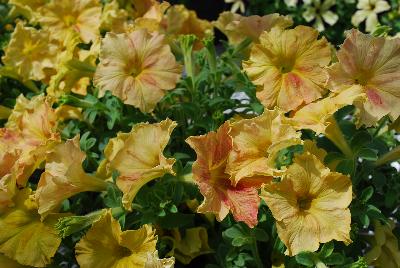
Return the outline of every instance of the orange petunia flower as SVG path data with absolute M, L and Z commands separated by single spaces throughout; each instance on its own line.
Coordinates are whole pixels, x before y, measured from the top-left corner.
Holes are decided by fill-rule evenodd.
M 181 71 L 181 67 L 176 61 L 174 56 L 171 52 L 170 47 L 164 42 L 164 36 L 157 33 L 149 33 L 144 28 L 127 34 L 120 34 L 108 33 L 102 42 L 100 57 L 100 62 L 97 68 L 94 78 L 94 84 L 100 88 L 100 95 L 103 96 L 106 90 L 110 90 L 114 95 L 119 97 L 124 103 L 132 105 L 138 108 L 143 112 L 151 112 L 164 95 L 165 91 L 173 89 L 180 77 Z
M 231 182 L 230 176 L 226 171 L 226 167 L 229 155 L 233 148 L 233 140 L 229 133 L 230 129 L 229 123 L 225 122 L 216 132 L 211 132 L 205 135 L 189 137 L 186 141 L 196 152 L 198 158 L 193 164 L 192 170 L 194 179 L 204 197 L 204 202 L 196 209 L 200 213 L 213 213 L 216 217 L 218 221 L 222 221 L 231 210 L 235 220 L 245 222 L 248 226 L 253 227 L 257 224 L 258 207 L 260 202 L 258 195 L 257 186 L 251 179 L 244 179 L 236 183 Z
M 332 172 L 327 168 L 313 155 L 306 151 L 304 154 L 295 156 L 294 163 L 290 166 L 280 182 L 273 183 L 265 185 L 261 195 L 267 204 L 276 220 L 277 231 L 280 238 L 287 247 L 286 254 L 292 256 L 297 254 L 302 251 L 316 251 L 319 247 L 319 243 L 325 243 L 333 240 L 342 241 L 347 244 L 351 242 L 350 237 L 350 231 L 351 215 L 348 207 L 352 199 L 352 184 L 349 177 L 340 173 Z
M 99 29 L 101 21 L 102 4 L 97 0 L 51 0 L 50 2 L 42 7 L 38 11 L 40 15 L 38 19 L 41 26 L 45 29 L 49 30 L 52 34 L 52 38 L 61 41 L 67 36 L 69 31 L 74 31 L 79 33 L 80 37 L 85 44 L 95 40 L 100 34 Z
M 284 29 L 291 26 L 293 24 L 293 20 L 288 16 L 282 16 L 276 13 L 263 16 L 254 15 L 250 16 L 243 16 L 227 11 L 220 13 L 217 21 L 213 22 L 214 26 L 217 28 L 227 36 L 230 43 L 236 45 L 249 38 L 254 42 L 258 42 L 260 35 L 265 31 L 270 31 L 274 27 L 280 27 Z
M 337 55 L 339 61 L 333 65 L 328 69 L 329 75 L 329 86 L 332 91 L 339 92 L 345 90 L 354 85 L 361 85 L 367 96 L 366 101 L 355 104 L 361 109 L 361 123 L 370 126 L 386 115 L 390 116 L 392 120 L 396 120 L 400 114 L 400 38 L 388 39 L 381 37 L 375 37 L 362 33 L 354 29 L 346 33 L 347 37 Z
M 273 108 L 276 106 L 280 108 L 285 112 L 296 109 L 303 104 L 309 103 L 323 96 L 326 91 L 324 87 L 327 79 L 327 76 L 323 68 L 329 64 L 331 60 L 331 51 L 328 43 L 325 38 L 318 39 L 318 31 L 310 27 L 302 26 L 297 26 L 296 28 L 287 30 L 276 27 L 268 32 L 264 32 L 260 37 L 260 44 L 255 44 L 252 48 L 249 61 L 243 61 L 243 68 L 251 80 L 258 88 L 257 96 L 266 108 Z

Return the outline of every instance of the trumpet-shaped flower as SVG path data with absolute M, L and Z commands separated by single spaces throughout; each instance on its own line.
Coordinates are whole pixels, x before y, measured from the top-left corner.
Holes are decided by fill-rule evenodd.
M 30 199 L 31 190 L 27 188 L 18 192 L 14 198 L 15 206 L 5 211 L 0 218 L 0 252 L 10 258 L 14 259 L 20 264 L 37 267 L 46 267 L 50 262 L 61 242 L 61 238 L 57 234 L 54 225 L 60 217 L 65 216 L 62 214 L 54 214 L 50 215 L 42 222 L 40 216 L 37 212 L 37 206 L 34 200 Z
M 332 27 L 339 19 L 338 15 L 331 11 L 331 8 L 336 4 L 336 0 L 303 0 L 306 6 L 306 10 L 302 13 L 303 18 L 308 22 L 315 20 L 313 26 L 321 32 L 325 30 L 324 21 Z
M 364 21 L 366 21 L 366 26 L 365 28 L 367 32 L 373 32 L 376 27 L 379 23 L 378 18 L 378 14 L 386 11 L 390 10 L 390 6 L 387 1 L 383 0 L 358 0 L 357 8 L 360 10 L 356 11 L 352 17 L 351 21 L 354 26 L 358 26 Z
M 216 217 L 218 221 L 222 221 L 231 210 L 235 220 L 244 222 L 251 227 L 255 226 L 257 222 L 258 207 L 260 202 L 256 186 L 259 186 L 260 181 L 252 181 L 252 178 L 242 180 L 234 184 L 231 180 L 229 175 L 226 171 L 226 167 L 229 155 L 233 148 L 233 140 L 229 133 L 231 129 L 229 123 L 225 123 L 215 132 L 211 132 L 205 135 L 189 137 L 186 141 L 196 152 L 197 158 L 193 165 L 192 170 L 194 179 L 204 197 L 204 200 L 197 210 L 200 213 L 213 213 Z
M 166 237 L 172 240 L 173 247 L 171 251 L 167 255 L 175 256 L 177 260 L 184 264 L 188 264 L 195 258 L 199 256 L 204 254 L 208 254 L 213 252 L 208 243 L 208 236 L 207 229 L 203 227 L 195 227 L 193 228 L 189 228 L 185 230 L 185 234 L 183 238 L 178 228 L 173 230 L 172 231 L 172 237 Z
M 246 39 L 246 38 L 250 38 L 253 42 L 258 43 L 259 38 L 263 31 L 270 31 L 274 27 L 278 27 L 285 28 L 290 27 L 293 23 L 292 19 L 288 16 L 282 16 L 278 14 L 271 14 L 263 16 L 259 16 L 255 15 L 251 16 L 243 16 L 229 12 L 224 12 L 219 15 L 219 19 L 212 24 L 221 31 L 227 36 L 230 43 L 236 45 L 240 43 Z
M 130 133 L 119 133 L 116 138 L 111 139 L 105 149 L 104 153 L 106 158 L 104 164 L 108 171 L 117 170 L 119 173 L 116 183 L 123 193 L 122 203 L 126 209 L 130 210 L 133 199 L 142 186 L 150 181 L 160 177 L 167 173 L 174 173 L 172 169 L 175 159 L 171 158 L 164 158 L 163 151 L 168 143 L 171 134 L 176 125 L 174 121 L 167 119 L 155 124 L 141 123 L 135 125 L 132 129 Z
M 395 226 L 394 222 L 391 220 L 389 225 L 383 225 L 378 221 L 374 221 L 375 234 L 371 242 L 372 249 L 365 255 L 365 259 L 368 264 L 375 267 L 396 268 L 400 266 L 400 250 L 398 244 L 398 240 L 396 236 L 392 232 Z
M 107 183 L 103 180 L 85 173 L 82 167 L 82 163 L 86 156 L 79 148 L 79 138 L 77 137 L 54 147 L 52 151 L 47 155 L 46 160 L 45 172 L 41 175 L 35 197 L 39 207 L 38 211 L 41 216 L 44 217 L 50 213 L 56 211 L 60 208 L 62 201 L 78 193 L 88 191 L 104 191 L 107 187 Z
M 50 33 L 44 30 L 37 30 L 31 27 L 25 27 L 22 23 L 18 23 L 13 33 L 9 44 L 5 50 L 5 54 L 2 58 L 2 60 L 6 66 L 11 66 L 23 80 L 43 80 L 47 77 L 46 70 L 54 68 L 56 61 L 56 56 L 58 49 L 58 47 L 50 42 Z
M 40 16 L 38 20 L 43 28 L 49 30 L 52 34 L 52 38 L 61 41 L 68 35 L 70 31 L 78 32 L 83 42 L 88 43 L 91 41 L 95 41 L 100 34 L 99 30 L 101 18 L 102 7 L 99 0 L 52 0 L 47 4 L 39 9 Z
M 147 260 L 145 264 L 144 268 L 173 268 L 175 263 L 175 258 L 173 257 L 169 258 L 159 259 L 158 252 L 158 251 L 156 251 L 152 253 L 147 253 Z
M 94 267 L 103 268 L 114 268 L 123 267 L 140 268 L 144 267 L 147 260 L 147 254 L 155 252 L 157 239 L 154 232 L 150 226 L 146 225 L 137 230 L 132 230 L 122 231 L 118 221 L 113 218 L 110 210 L 95 222 L 83 238 L 77 244 L 75 248 L 76 258 L 81 268 L 90 268 Z
M 0 148 L 4 147 L 7 151 L 0 153 L 0 160 L 1 172 L 3 176 L 11 175 L 13 180 L 15 179 L 18 184 L 24 186 L 29 177 L 40 164 L 44 160 L 46 152 L 52 148 L 60 139 L 59 135 L 56 131 L 56 123 L 57 119 L 54 111 L 51 106 L 52 102 L 50 99 L 41 95 L 33 97 L 30 101 L 22 95 L 17 98 L 17 102 L 5 126 L 0 132 Z
M 332 91 L 338 92 L 345 90 L 354 85 L 360 85 L 363 89 L 367 97 L 364 102 L 360 102 L 354 103 L 361 109 L 361 123 L 370 126 L 386 115 L 390 116 L 392 120 L 396 120 L 400 114 L 400 39 L 386 39 L 382 37 L 373 37 L 355 30 L 347 31 L 347 37 L 337 55 L 339 61 L 330 67 L 328 71 L 330 76 L 328 84 Z
M 303 104 L 307 104 L 321 97 L 326 91 L 324 87 L 327 79 L 327 76 L 323 68 L 331 62 L 331 51 L 328 43 L 325 38 L 318 39 L 318 31 L 310 27 L 302 26 L 297 26 L 296 28 L 287 30 L 275 27 L 271 31 L 263 33 L 260 37 L 260 44 L 255 44 L 252 48 L 249 61 L 243 61 L 243 68 L 251 80 L 258 88 L 257 96 L 266 108 L 273 108 L 277 106 L 285 112 L 296 109 Z
M 177 64 L 175 58 L 168 45 L 164 43 L 164 36 L 156 33 L 149 34 L 144 28 L 127 34 L 120 34 L 108 33 L 102 42 L 102 46 L 100 56 L 100 63 L 97 68 L 94 78 L 94 82 L 100 89 L 100 95 L 104 95 L 106 90 L 110 90 L 114 95 L 119 97 L 124 103 L 132 105 L 138 108 L 143 112 L 151 112 L 164 95 L 166 90 L 170 90 L 174 88 L 180 77 L 181 71 L 181 66 Z
M 226 172 L 231 175 L 231 179 L 235 184 L 244 178 L 257 177 L 264 177 L 266 181 L 270 181 L 278 171 L 275 164 L 276 157 L 279 151 L 290 146 L 301 143 L 300 135 L 285 119 L 283 113 L 277 110 L 269 110 L 265 109 L 264 113 L 257 117 L 250 119 L 242 119 L 232 124 L 232 128 L 230 135 L 233 139 L 233 148 L 230 152 L 226 168 Z
M 349 234 L 350 230 L 351 216 L 348 207 L 352 198 L 352 185 L 349 177 L 340 173 L 332 172 L 327 168 L 314 156 L 307 152 L 303 154 L 295 156 L 294 163 L 288 168 L 286 173 L 282 178 L 281 182 L 267 184 L 263 190 L 261 196 L 267 204 L 276 220 L 277 231 L 280 238 L 287 247 L 286 254 L 292 256 L 297 254 L 302 251 L 316 251 L 319 247 L 319 243 L 325 243 L 334 239 L 338 241 L 351 242 Z
M 326 97 L 322 99 L 316 101 L 305 106 L 294 112 L 294 114 L 290 120 L 297 129 L 310 129 L 314 131 L 318 134 L 323 134 L 331 122 L 330 120 L 334 113 L 344 106 L 351 105 L 356 101 L 364 99 L 366 97 L 363 91 L 362 87 L 356 85 L 352 87 L 339 93 L 340 94 L 333 93 Z

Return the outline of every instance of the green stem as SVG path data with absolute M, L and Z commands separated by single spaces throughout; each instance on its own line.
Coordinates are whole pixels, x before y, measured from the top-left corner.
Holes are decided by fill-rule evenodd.
M 196 39 L 196 36 L 192 35 L 185 35 L 180 37 L 180 46 L 183 56 L 184 60 L 184 64 L 187 77 L 189 77 L 190 81 L 191 85 L 190 83 L 189 89 L 191 92 L 192 98 L 193 98 L 196 91 L 196 84 L 194 74 L 194 65 L 192 52 L 194 43 Z
M 85 62 L 75 59 L 70 59 L 66 64 L 67 67 L 71 69 L 74 69 L 79 70 L 83 72 L 89 73 L 93 73 L 96 71 L 96 67 L 89 64 Z
M 380 157 L 374 164 L 374 166 L 380 166 L 394 161 L 400 159 L 400 145 L 399 145 L 392 150 Z
M 254 258 L 257 268 L 262 268 L 264 267 L 259 255 L 259 251 L 258 250 L 256 237 L 253 234 L 253 242 L 251 244 L 251 248 L 252 254 Z
M 342 152 L 347 158 L 352 159 L 354 155 L 340 128 L 335 118 L 332 116 L 330 120 L 328 120 L 332 123 L 326 128 L 325 132 L 325 136 L 333 142 Z

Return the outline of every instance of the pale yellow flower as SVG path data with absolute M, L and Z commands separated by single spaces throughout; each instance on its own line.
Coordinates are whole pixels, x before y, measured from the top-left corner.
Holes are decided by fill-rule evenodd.
M 331 51 L 328 43 L 325 38 L 318 39 L 318 31 L 310 27 L 302 26 L 297 26 L 296 28 L 287 30 L 275 27 L 271 31 L 263 33 L 260 37 L 260 44 L 253 45 L 249 60 L 243 62 L 243 68 L 251 80 L 257 87 L 257 97 L 265 107 L 271 109 L 276 106 L 280 108 L 285 112 L 296 109 L 303 104 L 307 104 L 323 96 L 326 91 L 324 87 L 327 79 L 327 75 L 323 68 L 329 64 L 331 60 Z
M 182 263 L 187 265 L 195 258 L 201 255 L 208 254 L 213 252 L 208 243 L 208 236 L 207 229 L 203 227 L 195 227 L 191 228 L 185 229 L 185 233 L 183 237 L 178 229 L 173 229 L 171 237 L 167 236 L 171 241 L 172 239 L 173 246 L 172 250 L 166 256 L 173 256 Z
M 365 255 L 365 259 L 368 264 L 374 267 L 391 268 L 396 268 L 400 267 L 400 250 L 398 244 L 398 239 L 392 232 L 396 224 L 392 221 L 387 225 L 382 224 L 378 221 L 374 221 L 374 231 L 375 233 L 373 238 L 371 241 L 371 245 L 372 249 Z
M 274 175 L 279 172 L 275 164 L 276 157 L 279 151 L 290 146 L 301 143 L 300 135 L 285 119 L 283 113 L 278 110 L 269 110 L 265 109 L 264 113 L 257 117 L 250 119 L 242 119 L 232 124 L 232 128 L 230 134 L 233 140 L 233 150 L 230 152 L 226 168 L 226 172 L 231 175 L 231 179 L 235 184 L 244 178 L 256 177 L 263 178 L 264 176 L 266 182 L 270 181 Z
M 329 67 L 329 81 L 328 85 L 332 91 L 340 92 L 349 88 L 355 85 L 361 86 L 367 97 L 364 101 L 354 103 L 361 110 L 360 123 L 369 126 L 375 124 L 379 119 L 387 115 L 394 121 L 400 116 L 400 39 L 386 39 L 383 37 L 374 37 L 360 32 L 356 30 L 347 31 L 347 37 L 337 54 L 338 62 Z
M 121 9 L 119 5 L 117 0 L 112 0 L 114 1 L 109 2 L 104 5 L 101 17 L 101 24 L 100 29 L 104 31 L 110 31 L 116 33 L 122 33 L 127 31 L 128 27 L 128 17 L 129 15 L 127 11 L 123 9 Z
M 292 256 L 297 254 L 302 251 L 317 251 L 320 243 L 325 243 L 333 240 L 342 241 L 347 244 L 351 242 L 350 237 L 350 231 L 351 215 L 348 207 L 352 199 L 352 184 L 349 177 L 340 173 L 332 172 L 327 168 L 313 155 L 306 151 L 304 154 L 295 156 L 294 163 L 290 166 L 280 182 L 273 183 L 265 185 L 261 195 L 270 209 L 276 221 L 277 231 L 280 238 L 287 247 L 286 254 Z
M 232 4 L 231 8 L 231 12 L 234 13 L 235 13 L 239 10 L 242 13 L 246 12 L 245 11 L 245 5 L 243 1 L 244 0 L 223 0 L 228 4 Z
M 75 195 L 81 192 L 90 191 L 105 191 L 107 188 L 107 183 L 103 180 L 88 174 L 82 169 L 82 162 L 86 157 L 85 153 L 80 150 L 79 143 L 79 136 L 60 144 L 54 147 L 50 153 L 46 157 L 45 171 L 41 175 L 35 195 L 35 197 L 39 207 L 38 212 L 43 218 L 52 212 L 58 211 L 61 205 L 62 201 Z
M 56 252 L 61 242 L 61 238 L 58 236 L 54 226 L 58 219 L 66 215 L 60 214 L 54 214 L 50 215 L 42 222 L 40 216 L 37 212 L 37 207 L 35 201 L 30 198 L 31 190 L 27 188 L 18 192 L 14 198 L 14 207 L 7 210 L 0 216 L 0 252 L 10 258 L 14 259 L 20 264 L 37 267 L 45 267 L 50 263 L 52 258 Z
M 296 7 L 298 3 L 298 0 L 284 0 L 285 4 L 289 7 Z
M 248 16 L 243 16 L 227 11 L 221 13 L 217 21 L 213 22 L 214 26 L 224 33 L 227 36 L 230 43 L 236 45 L 240 43 L 246 39 L 246 38 L 250 38 L 253 42 L 258 43 L 258 40 L 263 31 L 270 31 L 274 27 L 278 27 L 285 28 L 290 27 L 293 23 L 292 19 L 288 16 L 282 16 L 276 13 L 274 14 L 269 14 L 261 17 L 256 15 Z
M 147 260 L 145 264 L 144 268 L 173 268 L 175 263 L 175 259 L 174 257 L 159 259 L 158 252 L 159 251 L 156 251 L 152 253 L 147 253 Z
M 315 20 L 313 26 L 321 32 L 325 30 L 324 22 L 331 26 L 333 26 L 339 19 L 338 15 L 334 13 L 331 9 L 336 3 L 336 0 L 303 0 L 304 4 L 306 5 L 306 9 L 302 15 L 304 19 L 308 22 Z
M 181 67 L 176 61 L 174 56 L 171 51 L 169 46 L 165 43 L 164 36 L 156 33 L 148 33 L 144 28 L 127 34 L 120 34 L 108 33 L 102 42 L 100 57 L 100 62 L 97 68 L 94 78 L 94 84 L 100 88 L 100 96 L 104 95 L 106 90 L 110 90 L 114 95 L 119 97 L 124 103 L 132 105 L 138 108 L 143 112 L 151 112 L 162 98 L 167 90 L 173 89 L 180 77 L 181 71 Z
M 41 26 L 51 32 L 53 38 L 62 41 L 67 36 L 69 31 L 73 31 L 77 32 L 84 43 L 88 43 L 95 40 L 100 34 L 99 29 L 101 21 L 101 15 L 102 7 L 99 0 L 51 0 L 50 2 L 39 9 L 40 16 L 38 20 Z
M 120 268 L 124 267 L 135 268 L 144 268 L 147 260 L 147 254 L 155 252 L 157 239 L 155 233 L 149 225 L 145 225 L 137 230 L 132 230 L 122 231 L 118 221 L 113 218 L 109 209 L 98 221 L 94 222 L 92 226 L 86 234 L 76 245 L 75 250 L 77 260 L 81 268 Z
M 390 6 L 387 1 L 383 0 L 358 0 L 357 7 L 359 10 L 355 12 L 352 17 L 351 21 L 354 26 L 359 26 L 362 22 L 366 20 L 366 28 L 365 28 L 367 32 L 372 32 L 376 27 L 379 23 L 378 18 L 378 14 L 386 11 L 390 10 Z
M 37 30 L 31 27 L 25 27 L 22 23 L 18 23 L 11 37 L 10 43 L 8 45 L 5 50 L 5 55 L 1 58 L 4 64 L 13 68 L 19 76 L 21 76 L 23 80 L 43 80 L 47 78 L 46 69 L 54 68 L 56 63 L 56 55 L 58 51 L 58 47 L 50 42 L 50 33 L 44 30 Z
M 136 124 L 132 129 L 130 133 L 119 133 L 116 138 L 111 138 L 104 152 L 106 158 L 103 164 L 108 171 L 117 170 L 119 173 L 116 183 L 123 193 L 122 203 L 126 209 L 131 210 L 131 204 L 140 188 L 150 181 L 160 177 L 167 173 L 175 174 L 172 169 L 175 159 L 163 157 L 163 151 L 168 143 L 172 132 L 177 124 L 173 121 L 168 119 L 154 124 L 142 123 Z
M 9 12 L 12 14 L 20 14 L 22 15 L 31 21 L 36 21 L 38 16 L 37 12 L 37 9 L 45 5 L 47 1 L 45 0 L 9 0 L 9 4 L 13 5 L 13 9 Z

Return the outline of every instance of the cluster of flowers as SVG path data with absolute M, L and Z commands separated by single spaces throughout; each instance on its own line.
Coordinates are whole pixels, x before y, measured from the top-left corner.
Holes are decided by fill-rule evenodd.
M 168 173 L 173 174 L 174 159 L 162 155 L 176 123 L 168 119 L 154 124 L 138 123 L 127 133 L 120 133 L 109 141 L 104 150 L 104 159 L 95 174 L 87 174 L 81 166 L 86 156 L 79 146 L 79 136 L 63 142 L 56 126 L 68 112 L 73 117 L 78 111 L 66 105 L 54 110 L 53 105 L 61 95 L 71 92 L 84 95 L 92 80 L 103 96 L 108 89 L 126 104 L 134 106 L 145 113 L 150 113 L 168 90 L 174 89 L 181 76 L 182 68 L 172 53 L 179 35 L 194 34 L 200 39 L 212 35 L 213 27 L 220 29 L 228 38 L 231 44 L 238 44 L 249 38 L 253 43 L 242 69 L 257 87 L 257 96 L 265 108 L 264 113 L 251 119 L 236 118 L 226 122 L 215 132 L 189 137 L 186 142 L 196 151 L 197 159 L 193 165 L 193 179 L 205 199 L 196 211 L 200 213 L 212 213 L 220 222 L 231 212 L 236 220 L 253 227 L 257 224 L 258 207 L 263 198 L 276 221 L 278 235 L 287 248 L 287 254 L 293 256 L 302 251 L 317 251 L 320 244 L 333 240 L 351 243 L 350 235 L 352 186 L 349 176 L 333 171 L 336 166 L 325 167 L 322 161 L 327 153 L 309 140 L 301 140 L 300 129 L 310 129 L 329 138 L 346 154 L 352 154 L 333 117 L 337 110 L 347 105 L 356 105 L 359 125 L 372 126 L 386 115 L 395 123 L 400 114 L 400 39 L 370 36 L 355 30 L 347 31 L 347 38 L 335 56 L 326 38 L 318 38 L 318 30 L 305 26 L 290 28 L 292 19 L 277 14 L 245 17 L 226 11 L 214 24 L 198 19 L 195 13 L 181 6 L 173 6 L 153 0 L 132 1 L 124 7 L 115 0 L 103 6 L 96 0 L 46 0 L 29 1 L 11 0 L 15 11 L 28 19 L 18 22 L 2 60 L 1 74 L 15 78 L 33 88 L 32 79 L 47 84 L 46 95 L 38 95 L 29 100 L 21 95 L 4 128 L 0 129 L 0 263 L 10 267 L 17 264 L 41 267 L 48 265 L 62 241 L 54 227 L 57 220 L 70 214 L 58 213 L 62 202 L 79 193 L 88 191 L 101 192 L 106 190 L 108 184 L 113 183 L 123 192 L 122 206 L 128 211 L 132 210 L 132 202 L 143 185 Z M 123 231 L 108 209 L 94 215 L 93 225 L 75 247 L 77 261 L 81 267 L 173 267 L 174 258 L 159 260 L 156 249 L 157 237 L 152 227 L 146 224 L 139 229 Z M 282 149 L 302 144 L 305 152 L 295 156 L 292 165 L 277 167 L 274 160 Z M 36 190 L 30 189 L 29 178 L 45 162 Z M 116 172 L 119 176 L 113 181 L 112 174 Z M 28 25 L 40 25 L 40 30 Z M 108 32 L 102 38 L 101 31 Z M 200 48 L 202 44 L 198 42 L 195 47 Z M 386 234 L 393 237 L 390 229 Z
M 353 4 L 357 1 L 357 11 L 352 15 L 351 23 L 356 27 L 365 21 L 365 28 L 367 32 L 372 32 L 379 25 L 378 14 L 389 11 L 391 8 L 390 4 L 385 0 L 344 0 L 345 4 Z M 325 23 L 331 26 L 335 25 L 338 21 L 339 17 L 332 9 L 336 4 L 336 0 L 302 0 L 305 10 L 302 14 L 302 17 L 308 22 L 313 22 L 313 27 L 321 31 L 325 31 Z M 226 3 L 232 4 L 231 9 L 232 13 L 239 11 L 244 14 L 246 8 L 243 0 L 225 0 Z M 299 0 L 284 0 L 284 3 L 290 8 L 295 8 L 299 5 Z

